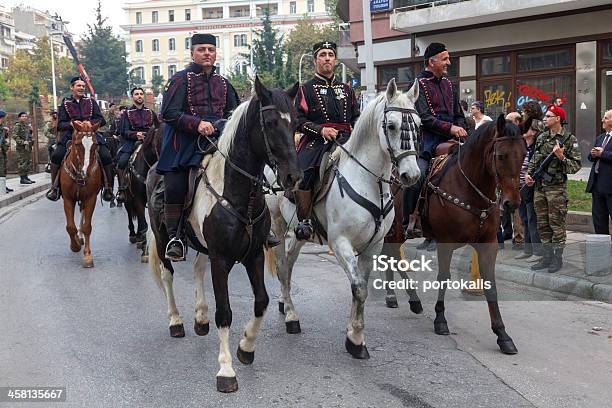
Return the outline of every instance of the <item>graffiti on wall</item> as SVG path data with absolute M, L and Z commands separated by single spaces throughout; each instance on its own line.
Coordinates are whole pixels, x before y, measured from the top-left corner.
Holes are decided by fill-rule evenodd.
M 485 99 L 484 102 L 486 108 L 494 107 L 501 108 L 502 111 L 511 106 L 511 97 L 512 93 L 510 91 L 507 95 L 505 90 L 497 90 L 485 89 L 484 92 Z
M 539 89 L 535 86 L 526 84 L 522 84 L 517 87 L 519 96 L 516 101 L 516 105 L 517 111 L 525 103 L 529 101 L 536 101 L 541 107 L 544 113 L 546 111 L 546 107 L 554 103 L 559 98 L 561 99 L 563 104 L 567 99 L 567 95 L 561 95 L 553 91 L 547 92 L 543 90 Z

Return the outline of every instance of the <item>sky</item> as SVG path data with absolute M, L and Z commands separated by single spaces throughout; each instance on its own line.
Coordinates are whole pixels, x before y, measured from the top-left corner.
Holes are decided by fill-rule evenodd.
M 56 13 L 61 16 L 63 20 L 71 22 L 68 26 L 69 30 L 74 36 L 76 40 L 87 31 L 87 23 L 92 24 L 95 20 L 95 11 L 98 0 L 11 0 L 2 0 L 2 4 L 9 10 L 15 6 L 20 5 L 25 5 L 40 10 L 44 11 L 48 10 L 53 16 Z M 119 26 L 125 23 L 124 11 L 121 7 L 125 0 L 101 0 L 102 4 L 102 15 L 107 18 L 107 23 L 111 25 L 115 34 L 120 34 L 122 31 Z M 78 7 L 74 6 L 78 3 Z M 20 28 L 16 27 L 17 31 Z

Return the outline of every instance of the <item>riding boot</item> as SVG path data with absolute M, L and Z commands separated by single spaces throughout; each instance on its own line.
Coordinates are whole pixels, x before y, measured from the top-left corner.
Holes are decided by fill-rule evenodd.
M 60 186 L 58 174 L 59 172 L 60 166 L 52 163 L 50 165 L 51 178 L 52 182 L 51 185 L 51 189 L 46 193 L 46 197 L 51 201 L 55 201 L 59 200 L 60 196 Z
M 183 204 L 164 204 L 164 218 L 166 231 L 170 239 L 166 247 L 165 257 L 173 262 L 185 260 L 185 247 L 180 238 L 182 234 L 179 230 L 180 225 L 179 225 L 183 210 Z
M 295 193 L 297 212 L 297 216 L 299 221 L 298 225 L 294 229 L 297 240 L 309 240 L 313 234 L 313 230 L 310 219 L 309 220 L 311 210 L 312 192 L 311 190 L 296 190 Z
M 119 186 L 118 187 L 118 192 L 116 196 L 116 200 L 118 203 L 122 203 L 126 201 L 126 196 L 125 192 L 127 188 L 126 186 L 125 175 L 125 170 L 117 169 L 117 177 Z
M 269 249 L 270 248 L 272 248 L 280 244 L 281 243 L 280 239 L 278 239 L 272 231 L 270 231 L 266 239 L 265 247 Z
M 535 264 L 531 266 L 531 270 L 540 270 L 547 269 L 551 265 L 553 254 L 552 248 L 549 247 L 551 246 L 546 245 L 542 247 L 542 251 L 543 255 L 541 259 Z
M 113 165 L 111 164 L 103 167 L 106 178 L 104 181 L 104 189 L 102 197 L 103 200 L 109 202 L 113 200 L 114 196 L 112 191 L 110 187 L 110 181 L 113 176 Z
M 553 254 L 551 260 L 551 262 L 548 268 L 548 272 L 550 273 L 554 273 L 558 271 L 562 268 L 563 262 L 562 257 L 564 248 L 562 247 L 558 247 L 553 250 Z
M 418 238 L 422 237 L 422 231 L 420 225 L 420 218 L 415 214 L 409 214 L 409 221 L 405 229 L 405 239 L 411 239 Z

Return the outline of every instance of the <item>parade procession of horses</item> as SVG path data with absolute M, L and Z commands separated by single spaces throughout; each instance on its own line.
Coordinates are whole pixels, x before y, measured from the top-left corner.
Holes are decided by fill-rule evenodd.
M 119 182 L 118 201 L 123 203 L 128 215 L 130 243 L 138 244 L 143 264 L 147 263 L 166 301 L 170 337 L 185 337 L 184 323 L 177 308 L 173 284 L 176 263 L 192 259 L 195 279 L 195 334 L 207 336 L 210 324 L 204 279 L 210 269 L 214 294 L 214 320 L 219 336 L 217 391 L 227 393 L 239 390 L 233 356 L 246 366 L 254 363 L 256 338 L 265 329 L 264 318 L 271 300 L 265 285 L 265 270 L 279 279 L 278 305 L 288 336 L 300 333 L 299 296 L 292 292 L 292 271 L 305 243 L 327 244 L 349 280 L 345 290 L 352 295 L 344 347 L 353 359 L 367 359 L 365 307 L 371 281 L 372 259 L 386 251 L 386 244 L 402 245 L 407 239 L 422 236 L 435 243 L 438 282 L 450 279 L 452 252 L 468 244 L 476 250 L 482 279 L 491 284 L 484 288 L 492 329 L 502 354 L 516 354 L 518 350 L 503 323 L 494 279 L 500 211 L 512 211 L 520 205 L 519 176 L 527 153 L 521 129 L 502 115 L 474 130 L 467 125 L 455 90 L 446 76 L 450 61 L 445 45 L 433 42 L 424 53 L 425 68 L 408 90 L 401 91 L 393 78 L 375 98 L 361 104 L 353 88 L 335 78 L 336 44 L 329 41 L 314 43 L 312 52 L 316 73 L 310 80 L 287 89 L 272 89 L 255 76 L 252 95 L 242 102 L 229 80 L 215 71 L 215 37 L 208 34 L 194 34 L 191 40 L 191 64 L 174 75 L 166 84 L 160 113 L 144 106 L 141 87 L 130 90 L 134 102 L 111 124 L 106 123 L 95 100 L 84 95 L 85 79 L 76 76 L 71 82 L 72 96 L 63 99 L 58 111 L 58 146 L 51 159 L 52 187 L 46 198 L 63 201 L 70 250 L 82 253 L 82 267 L 92 268 L 96 261 L 96 235 L 91 226 L 97 200 L 113 201 L 113 180 L 117 172 Z M 227 277 L 237 263 L 244 265 L 253 294 L 253 311 L 234 354 L 230 347 L 230 327 L 233 319 Z M 451 334 L 445 315 L 445 287 L 440 288 L 435 306 L 434 332 L 439 335 Z M 112 165 L 109 145 L 97 130 L 104 125 L 115 126 L 122 142 Z M 424 310 L 417 293 L 410 293 L 410 311 L 419 314 Z M 75 222 L 77 204 L 81 219 Z M 399 248 L 396 257 L 405 256 Z

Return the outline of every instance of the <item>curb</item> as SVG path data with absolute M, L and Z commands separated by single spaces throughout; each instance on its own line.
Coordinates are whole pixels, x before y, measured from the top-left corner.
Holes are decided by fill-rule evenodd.
M 585 279 L 561 275 L 551 274 L 533 271 L 502 264 L 496 265 L 496 277 L 505 280 L 520 284 L 565 294 L 576 296 L 587 299 L 612 303 L 612 285 L 594 283 Z
M 51 183 L 50 179 L 36 178 L 36 184 L 25 187 L 18 185 L 14 185 L 10 186 L 16 191 L 4 195 L 0 195 L 0 208 L 4 208 L 21 200 L 33 195 L 47 190 L 51 187 Z

